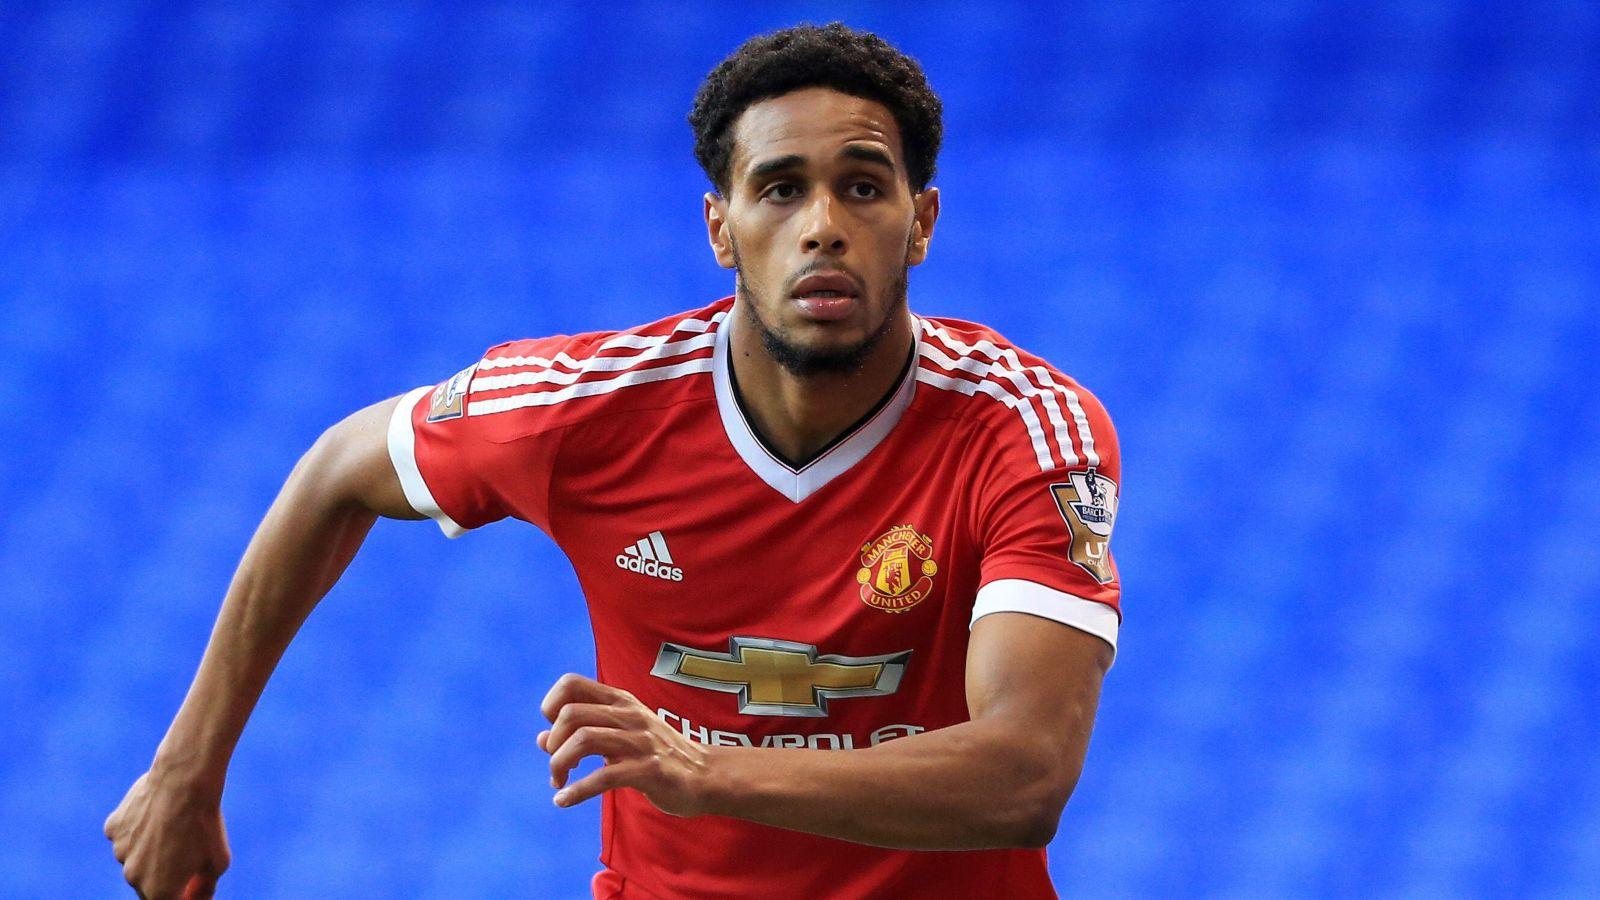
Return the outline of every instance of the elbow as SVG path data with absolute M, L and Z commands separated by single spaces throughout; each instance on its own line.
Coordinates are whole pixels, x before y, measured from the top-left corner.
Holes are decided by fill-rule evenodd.
M 1052 791 L 1043 801 L 1024 805 L 1009 842 L 1010 846 L 1022 849 L 1036 849 L 1046 847 L 1056 836 L 1067 797 L 1059 791 Z
M 1042 772 L 1019 791 L 1005 838 L 1005 846 L 1021 849 L 1036 849 L 1046 847 L 1056 836 L 1064 810 L 1080 776 L 1077 770 L 1065 771 L 1063 767 L 1052 767 L 1048 772 Z
M 1064 810 L 1079 781 L 1085 759 L 1086 742 L 1059 731 L 1007 724 L 996 741 L 983 747 L 984 766 L 973 771 L 987 787 L 972 808 L 979 818 L 971 823 L 968 849 L 1038 849 L 1047 846 L 1056 836 Z
M 1042 825 L 1039 827 L 1022 833 L 1018 839 L 1011 844 L 1011 849 L 1045 849 L 1053 839 L 1057 829 L 1054 825 Z
M 983 802 L 983 806 L 968 817 L 947 820 L 952 830 L 951 836 L 935 845 L 906 845 L 905 849 L 970 850 L 1007 850 L 1044 848 L 1053 840 L 1057 833 L 1066 798 L 1060 791 L 1029 787 L 1012 790 L 1010 803 L 998 803 L 996 794 L 990 794 Z

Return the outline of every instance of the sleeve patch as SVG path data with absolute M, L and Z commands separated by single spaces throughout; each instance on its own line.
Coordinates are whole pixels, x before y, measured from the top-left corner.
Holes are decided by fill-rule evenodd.
M 1117 510 L 1117 483 L 1090 468 L 1087 472 L 1070 472 L 1069 482 L 1050 484 L 1049 490 L 1069 530 L 1069 552 L 1071 561 L 1084 569 L 1102 585 L 1114 579 L 1108 548 Z
M 464 401 L 478 364 L 475 362 L 438 386 L 432 393 L 427 421 L 431 423 L 459 417 L 464 414 Z

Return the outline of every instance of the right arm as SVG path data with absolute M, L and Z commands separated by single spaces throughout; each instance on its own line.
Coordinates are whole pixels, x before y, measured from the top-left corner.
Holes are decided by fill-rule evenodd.
M 230 860 L 220 807 L 227 766 L 245 725 L 273 669 L 303 622 L 348 566 L 377 517 L 421 519 L 406 497 L 388 453 L 387 428 L 399 396 L 362 409 L 326 431 L 298 462 L 252 538 L 229 587 L 195 677 L 150 766 L 107 819 L 104 829 L 127 880 L 147 898 L 209 897 Z

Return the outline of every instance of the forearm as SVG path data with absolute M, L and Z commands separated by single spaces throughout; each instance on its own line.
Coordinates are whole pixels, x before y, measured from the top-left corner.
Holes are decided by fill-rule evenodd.
M 922 850 L 1038 846 L 1048 843 L 1083 760 L 1060 760 L 1055 743 L 999 720 L 976 720 L 854 751 L 728 747 L 708 747 L 706 813 L 737 817 L 765 824 L 879 846 Z
M 232 580 L 188 694 L 157 751 L 152 770 L 162 777 L 177 780 L 210 797 L 219 799 L 231 754 L 267 681 L 285 649 L 313 608 L 336 582 L 360 546 L 377 515 L 332 491 L 327 479 L 318 475 L 318 447 L 299 462 L 255 533 Z

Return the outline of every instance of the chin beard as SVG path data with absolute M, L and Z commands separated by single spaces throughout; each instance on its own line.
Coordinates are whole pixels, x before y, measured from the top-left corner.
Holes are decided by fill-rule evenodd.
M 846 375 L 858 372 L 892 327 L 896 316 L 906 309 L 909 266 L 903 267 L 900 277 L 890 287 L 891 304 L 878 328 L 856 344 L 842 347 L 812 348 L 792 342 L 785 333 L 772 330 L 757 313 L 757 304 L 747 287 L 735 250 L 736 290 L 749 320 L 760 334 L 763 347 L 772 359 L 792 375 L 801 378 L 822 375 Z
M 753 302 L 741 284 L 740 291 L 751 321 L 759 331 L 763 347 L 772 359 L 791 374 L 798 377 L 853 374 L 859 371 L 893 325 L 894 317 L 904 307 L 904 293 L 874 332 L 853 345 L 840 347 L 812 348 L 792 342 L 785 335 L 771 329 L 755 314 Z

